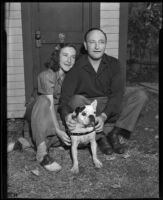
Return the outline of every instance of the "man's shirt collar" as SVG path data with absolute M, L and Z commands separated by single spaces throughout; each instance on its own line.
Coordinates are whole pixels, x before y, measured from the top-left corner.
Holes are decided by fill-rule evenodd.
M 106 56 L 105 53 L 102 57 L 99 67 L 97 73 L 95 72 L 90 62 L 89 63 L 88 55 L 85 55 L 83 59 L 83 68 L 87 71 L 94 74 L 99 75 L 106 69 L 108 64 L 106 60 Z

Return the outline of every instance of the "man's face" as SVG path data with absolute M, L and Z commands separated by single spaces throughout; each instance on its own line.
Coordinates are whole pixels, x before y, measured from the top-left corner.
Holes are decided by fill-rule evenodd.
M 97 30 L 94 30 L 92 31 L 88 34 L 86 40 L 88 41 L 84 42 L 85 49 L 87 50 L 87 51 L 90 58 L 94 60 L 97 60 L 101 59 L 105 51 L 106 47 L 106 41 L 107 43 L 105 36 L 101 31 Z

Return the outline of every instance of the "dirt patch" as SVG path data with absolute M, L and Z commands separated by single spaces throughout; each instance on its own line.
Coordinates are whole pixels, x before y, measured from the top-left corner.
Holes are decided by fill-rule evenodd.
M 135 130 L 131 136 L 130 141 L 125 141 L 128 146 L 127 152 L 123 155 L 114 154 L 110 156 L 103 155 L 98 149 L 98 155 L 103 164 L 103 168 L 99 170 L 95 169 L 88 149 L 83 149 L 79 150 L 79 167 L 80 173 L 77 175 L 73 175 L 70 171 L 72 163 L 69 150 L 62 150 L 58 148 L 51 148 L 50 153 L 61 165 L 63 169 L 59 172 L 48 172 L 37 163 L 35 159 L 35 152 L 31 150 L 25 150 L 21 152 L 15 151 L 8 154 L 8 197 L 15 198 L 65 198 L 69 199 L 82 198 L 98 198 L 102 199 L 107 198 L 159 198 L 159 178 L 158 159 L 159 155 L 158 148 L 158 95 L 149 93 L 149 99 L 140 116 Z M 15 140 L 21 133 L 23 126 L 23 119 L 14 120 L 8 120 L 8 140 Z

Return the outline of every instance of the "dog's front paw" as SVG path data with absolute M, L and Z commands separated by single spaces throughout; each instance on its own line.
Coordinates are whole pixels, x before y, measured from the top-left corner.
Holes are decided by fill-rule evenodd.
M 104 165 L 97 159 L 94 159 L 94 163 L 96 168 L 100 168 Z
M 79 172 L 79 168 L 76 166 L 74 166 L 71 168 L 71 172 L 74 174 L 78 174 Z

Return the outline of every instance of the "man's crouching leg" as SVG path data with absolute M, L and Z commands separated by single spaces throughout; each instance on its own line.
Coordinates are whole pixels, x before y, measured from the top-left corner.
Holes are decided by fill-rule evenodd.
M 136 123 L 141 111 L 146 102 L 148 98 L 146 94 L 146 92 L 139 88 L 135 87 L 127 87 L 126 90 L 125 94 L 124 94 L 122 111 L 119 118 L 115 124 L 115 125 L 112 131 L 109 133 L 107 135 L 108 142 L 111 144 L 115 153 L 121 154 L 125 152 L 125 148 L 121 143 L 120 145 L 119 137 L 117 136 L 122 136 L 126 138 L 127 139 L 129 139 L 132 131 L 134 130 Z

